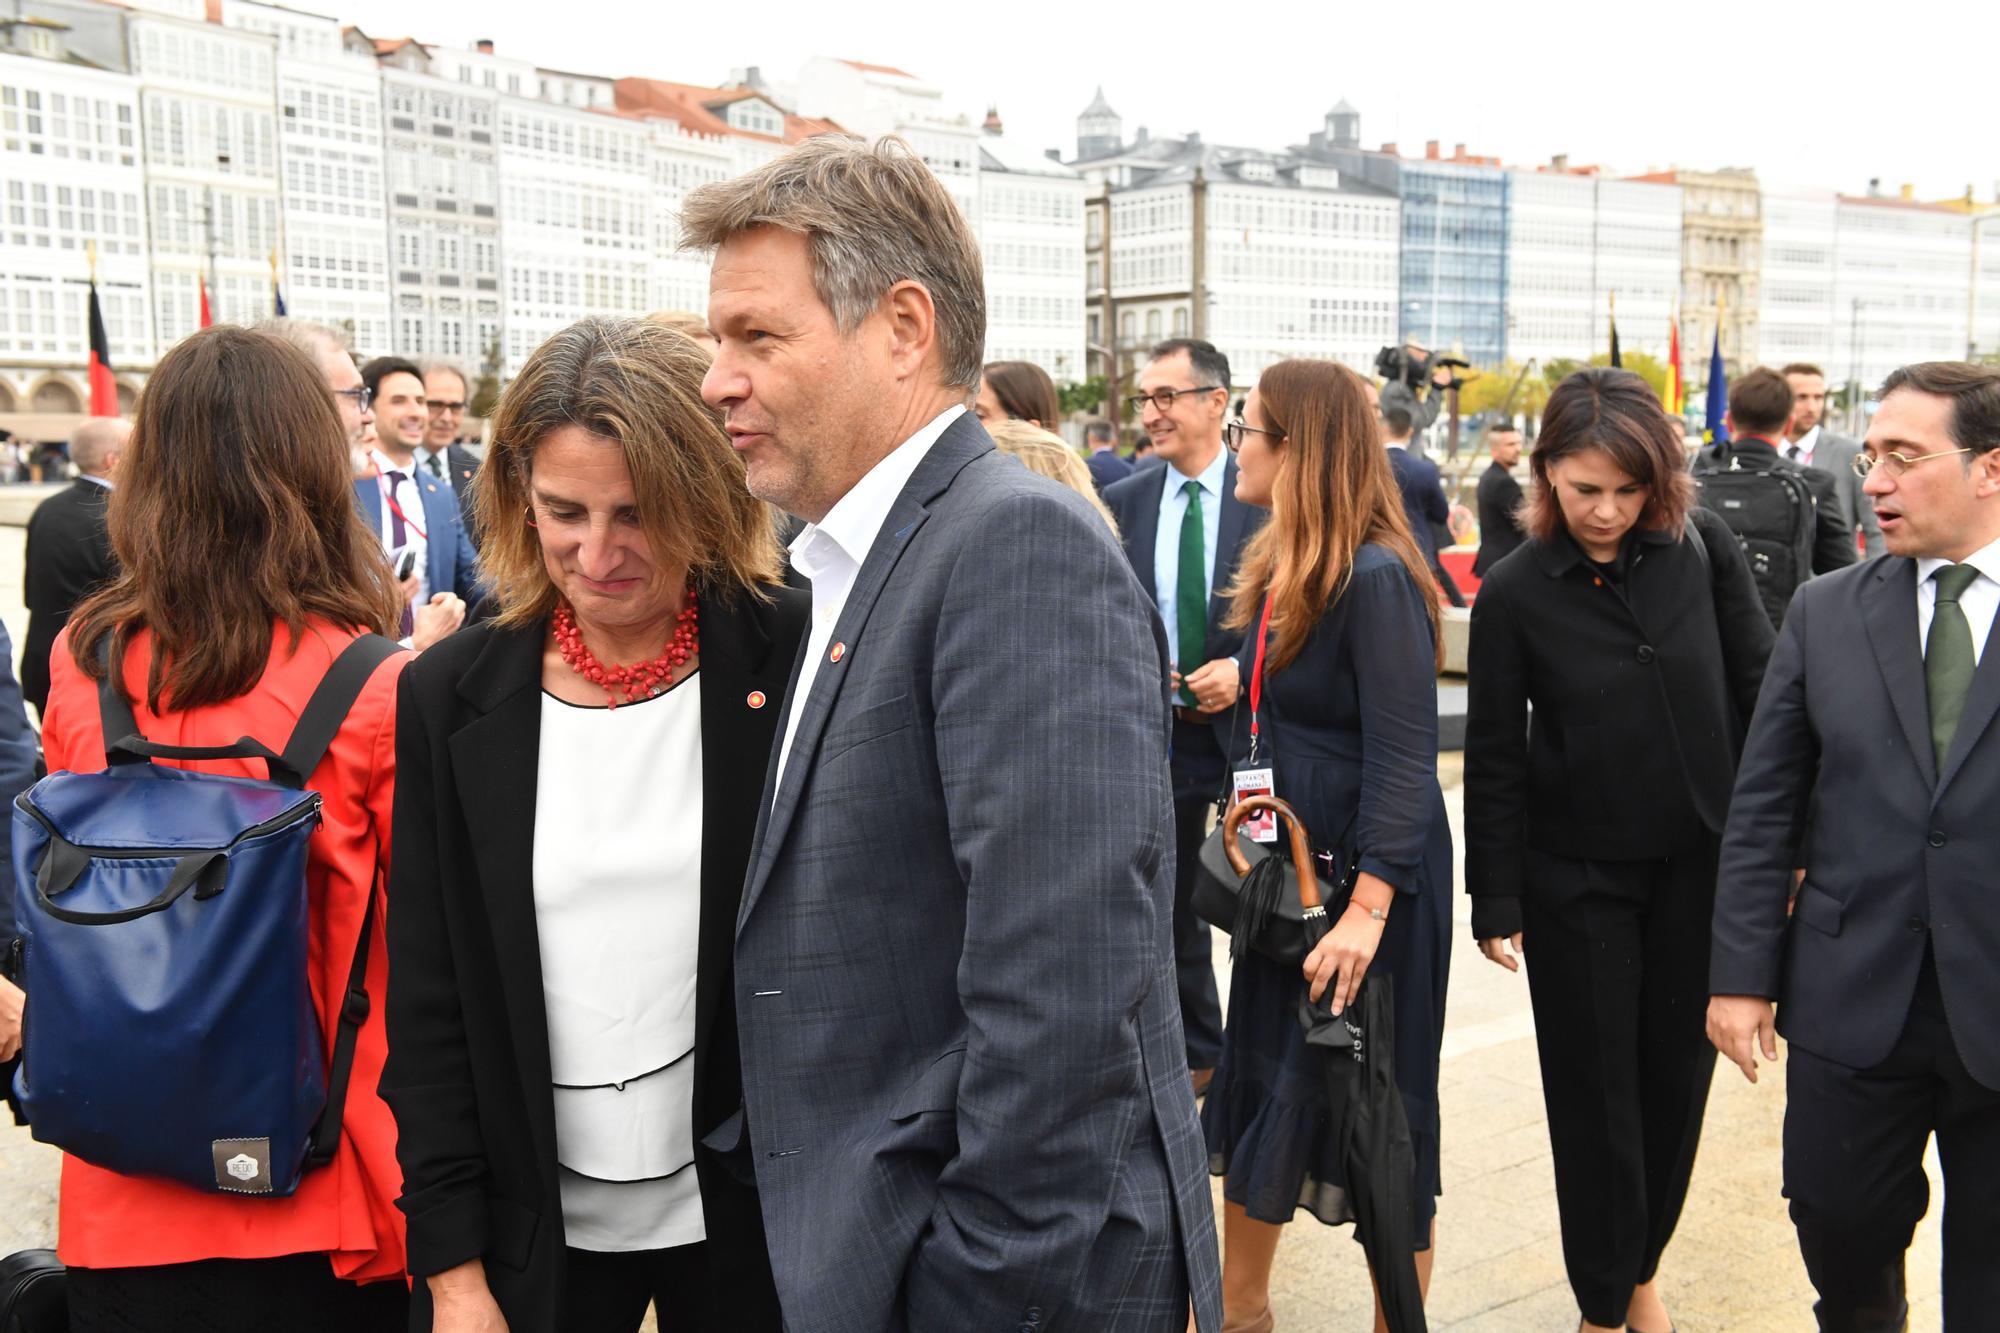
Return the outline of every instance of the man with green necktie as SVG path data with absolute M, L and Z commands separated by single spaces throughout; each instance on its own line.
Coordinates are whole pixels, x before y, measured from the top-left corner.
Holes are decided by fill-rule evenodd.
M 1711 961 L 1709 1036 L 1754 1082 L 1758 1057 L 1776 1060 L 1776 1032 L 1789 1040 L 1783 1181 L 1823 1329 L 1892 1330 L 1908 1326 L 1904 1255 L 1930 1197 L 1922 1157 L 1935 1133 L 1944 1174 L 1942 1326 L 1991 1327 L 2000 1308 L 2000 825 L 2000 653 L 1991 641 L 2000 598 L 2000 368 L 1942 361 L 1908 366 L 1889 376 L 1855 467 L 1888 553 L 1803 584 L 1792 598 L 1749 731 L 1721 853 Z M 1789 913 L 1794 866 L 1806 868 Z
M 1151 593 L 1162 617 L 1173 659 L 1171 772 L 1174 792 L 1177 864 L 1174 924 L 1179 988 L 1188 1059 L 1197 1094 L 1204 1090 L 1220 1052 L 1222 1021 L 1212 963 L 1210 930 L 1189 907 L 1208 813 L 1227 779 L 1232 744 L 1239 754 L 1248 742 L 1248 717 L 1237 718 L 1242 684 L 1235 658 L 1243 637 L 1220 624 L 1241 548 L 1260 524 L 1263 512 L 1235 500 L 1235 465 L 1222 446 L 1223 427 L 1230 399 L 1230 372 L 1226 356 L 1203 339 L 1173 339 L 1154 346 L 1130 404 L 1166 466 L 1141 470 L 1105 489 L 1102 497 L 1118 521 L 1127 554 L 1142 585 Z

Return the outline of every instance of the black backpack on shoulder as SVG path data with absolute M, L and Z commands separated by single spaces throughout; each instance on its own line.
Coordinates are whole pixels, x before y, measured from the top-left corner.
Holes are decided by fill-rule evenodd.
M 1720 444 L 1698 456 L 1691 470 L 1700 491 L 1700 502 L 1723 520 L 1740 542 L 1772 625 L 1778 626 L 1796 588 L 1811 577 L 1816 525 L 1816 502 L 1799 470 L 1785 465 L 1774 455 L 1762 458 Z

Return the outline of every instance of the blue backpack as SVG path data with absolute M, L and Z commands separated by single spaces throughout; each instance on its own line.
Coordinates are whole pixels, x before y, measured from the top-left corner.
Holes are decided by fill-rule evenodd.
M 130 705 L 107 678 L 99 690 L 108 766 L 102 773 L 53 773 L 17 798 L 12 818 L 19 937 L 14 962 L 26 997 L 18 1090 L 35 1138 L 121 1175 L 163 1177 L 203 1191 L 282 1196 L 294 1192 L 305 1169 L 333 1159 L 357 1034 L 370 1006 L 363 984 L 373 913 L 364 915 L 329 1062 L 308 982 L 308 840 L 321 821 L 322 797 L 305 786 L 362 688 L 398 645 L 366 634 L 344 649 L 311 697 L 281 755 L 248 736 L 220 748 L 155 745 L 141 737 Z M 150 761 L 262 758 L 270 778 L 263 781 L 168 768 Z

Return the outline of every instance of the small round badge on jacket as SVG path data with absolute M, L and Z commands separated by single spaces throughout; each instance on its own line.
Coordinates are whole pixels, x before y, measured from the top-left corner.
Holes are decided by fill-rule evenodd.
M 754 710 L 763 708 L 767 701 L 767 697 L 763 691 L 752 691 L 747 695 L 746 702 L 749 707 Z
M 830 652 L 830 662 L 838 664 L 843 658 L 847 649 L 844 642 L 837 642 L 832 645 Z

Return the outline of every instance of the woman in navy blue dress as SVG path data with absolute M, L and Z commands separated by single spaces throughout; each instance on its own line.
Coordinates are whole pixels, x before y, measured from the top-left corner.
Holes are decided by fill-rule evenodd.
M 1308 1052 L 1299 1020 L 1300 996 L 1333 986 L 1335 1012 L 1352 1000 L 1367 973 L 1390 976 L 1394 1002 L 1395 1074 L 1415 1148 L 1414 1208 L 1419 1280 L 1427 1290 L 1439 1179 L 1438 1075 L 1450 931 L 1451 843 L 1436 772 L 1437 592 L 1409 529 L 1363 381 L 1337 362 L 1293 360 L 1267 368 L 1226 437 L 1238 460 L 1237 499 L 1271 509 L 1271 519 L 1246 550 L 1235 589 L 1231 623 L 1251 629 L 1242 663 L 1248 681 L 1266 598 L 1271 605 L 1259 733 L 1273 757 L 1275 793 L 1299 811 L 1315 848 L 1359 867 L 1351 902 L 1299 971 L 1250 952 L 1233 965 L 1224 1047 L 1202 1116 L 1213 1172 L 1224 1176 L 1224 1333 L 1258 1333 L 1273 1328 L 1268 1283 L 1280 1227 L 1302 1206 L 1327 1225 L 1353 1221 L 1317 1048 Z

